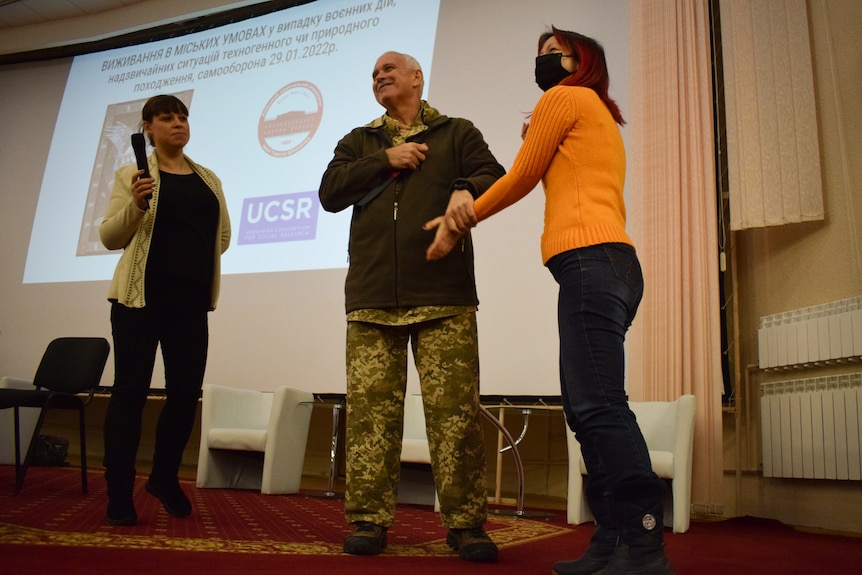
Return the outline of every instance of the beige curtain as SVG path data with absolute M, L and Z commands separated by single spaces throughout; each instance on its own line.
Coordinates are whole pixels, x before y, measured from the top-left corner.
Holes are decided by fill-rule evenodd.
M 722 383 L 721 368 L 720 317 L 709 16 L 707 0 L 637 0 L 629 3 L 630 14 L 632 110 L 628 115 L 631 125 L 627 192 L 630 230 L 638 250 L 645 276 L 645 297 L 628 339 L 628 387 L 632 401 L 673 399 L 682 394 L 695 394 L 698 403 L 694 445 L 692 503 L 695 513 L 721 513 L 723 505 L 723 454 L 721 408 Z
M 821 183 L 820 157 L 806 0 L 720 0 L 724 67 L 731 229 L 736 230 L 824 219 Z

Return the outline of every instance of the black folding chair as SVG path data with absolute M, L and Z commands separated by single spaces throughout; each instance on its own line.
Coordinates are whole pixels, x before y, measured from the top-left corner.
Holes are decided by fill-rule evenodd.
M 16 481 L 15 493 L 20 492 L 46 413 L 50 409 L 78 410 L 79 415 L 81 455 L 82 491 L 87 494 L 85 419 L 85 407 L 92 398 L 100 382 L 111 347 L 105 338 L 81 337 L 68 337 L 53 340 L 46 349 L 33 380 L 34 389 L 14 389 L 0 388 L 0 409 L 14 408 Z M 20 446 L 19 411 L 21 407 L 41 408 L 23 463 L 20 456 Z

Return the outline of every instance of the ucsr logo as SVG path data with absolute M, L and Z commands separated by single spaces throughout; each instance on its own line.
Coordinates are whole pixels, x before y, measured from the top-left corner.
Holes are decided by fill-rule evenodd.
M 309 240 L 315 238 L 319 207 L 318 191 L 306 192 L 244 199 L 243 203 L 238 241 L 238 245 L 249 244 Z
M 257 224 L 263 221 L 269 222 L 286 221 L 312 218 L 311 210 L 316 207 L 313 199 L 308 197 L 295 198 L 291 197 L 284 199 L 263 199 L 249 202 L 244 205 L 244 219 L 251 224 Z

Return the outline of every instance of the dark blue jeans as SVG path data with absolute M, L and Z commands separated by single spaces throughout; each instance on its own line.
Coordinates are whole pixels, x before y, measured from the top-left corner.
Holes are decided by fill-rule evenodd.
M 626 244 L 608 243 L 571 250 L 557 255 L 546 263 L 559 286 L 558 315 L 560 346 L 561 393 L 567 422 L 579 441 L 588 475 L 587 495 L 597 497 L 616 492 L 621 485 L 636 491 L 657 489 L 661 482 L 652 471 L 648 450 L 634 415 L 628 407 L 625 385 L 625 335 L 635 316 L 643 294 L 643 276 L 635 250 Z

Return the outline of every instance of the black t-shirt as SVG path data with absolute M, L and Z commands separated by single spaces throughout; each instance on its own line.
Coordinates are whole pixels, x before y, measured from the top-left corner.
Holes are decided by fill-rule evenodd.
M 207 310 L 210 305 L 217 223 L 219 215 L 219 206 L 217 198 L 197 173 L 182 175 L 160 172 L 159 197 L 155 222 L 146 268 L 146 295 L 147 305 L 173 306 L 202 306 Z

